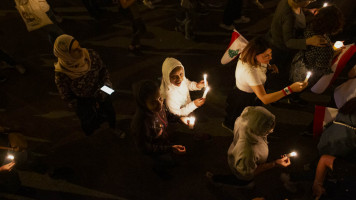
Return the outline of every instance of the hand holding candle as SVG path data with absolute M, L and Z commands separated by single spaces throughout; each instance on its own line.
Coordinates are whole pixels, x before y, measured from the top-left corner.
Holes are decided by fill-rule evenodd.
M 208 91 L 209 93 L 210 87 L 206 87 L 206 88 L 202 97 L 202 98 L 206 98 Z
M 309 71 L 308 70 L 307 75 L 304 81 L 304 82 L 308 82 L 308 80 L 310 77 L 312 73 Z

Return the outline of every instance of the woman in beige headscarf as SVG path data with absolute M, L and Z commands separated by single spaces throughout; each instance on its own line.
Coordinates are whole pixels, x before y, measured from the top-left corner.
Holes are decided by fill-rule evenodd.
M 108 71 L 100 57 L 94 50 L 89 50 L 81 47 L 76 39 L 69 35 L 63 34 L 56 39 L 54 46 L 54 55 L 58 58 L 58 62 L 54 64 L 55 68 L 55 82 L 62 98 L 69 103 L 69 107 L 76 109 L 77 114 L 81 121 L 82 129 L 87 135 L 91 135 L 95 129 L 99 128 L 100 124 L 107 121 L 111 128 L 115 128 L 116 115 L 110 99 L 100 88 L 105 85 L 109 87 L 112 87 Z
M 233 175 L 214 175 L 210 172 L 207 173 L 207 176 L 216 182 L 238 186 L 248 186 L 252 185 L 254 176 L 262 172 L 277 166 L 286 167 L 290 165 L 290 161 L 288 157 L 284 156 L 280 159 L 275 160 L 271 162 L 267 162 L 267 158 L 269 152 L 267 140 L 267 136 L 272 133 L 275 125 L 275 116 L 263 107 L 259 106 L 253 107 L 249 106 L 244 109 L 241 115 L 237 119 L 235 123 L 234 136 L 233 141 L 228 150 L 228 163 L 232 171 Z

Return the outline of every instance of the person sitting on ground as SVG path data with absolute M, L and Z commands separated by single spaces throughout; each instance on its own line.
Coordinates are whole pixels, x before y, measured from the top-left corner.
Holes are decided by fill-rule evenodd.
M 267 138 L 268 135 L 273 132 L 275 125 L 275 116 L 263 107 L 259 106 L 255 107 L 250 106 L 245 108 L 240 117 L 238 117 L 235 123 L 234 136 L 233 141 L 228 150 L 228 163 L 232 171 L 233 175 L 214 175 L 209 171 L 206 176 L 216 183 L 228 184 L 238 186 L 251 186 L 253 182 L 254 177 L 260 173 L 278 166 L 282 167 L 286 167 L 291 164 L 290 159 L 286 156 L 271 162 L 267 162 L 268 153 L 269 153 Z
M 192 101 L 191 100 L 189 91 L 200 90 L 204 87 L 204 82 L 203 80 L 198 83 L 193 81 L 188 80 L 185 76 L 184 68 L 181 62 L 174 58 L 167 57 L 163 63 L 162 68 L 162 79 L 160 89 L 161 96 L 165 100 L 165 104 L 169 112 L 176 116 L 180 117 L 187 116 L 191 113 L 196 109 L 201 106 L 205 103 L 205 98 L 199 98 Z
M 116 114 L 110 98 L 106 93 L 99 89 L 104 86 L 112 87 L 108 70 L 97 52 L 90 49 L 82 48 L 74 37 L 69 35 L 63 34 L 56 39 L 54 46 L 54 55 L 58 58 L 58 62 L 55 63 L 55 82 L 62 98 L 64 101 L 68 102 L 68 106 L 76 109 L 77 115 L 81 121 L 82 128 L 86 135 L 92 135 L 94 131 L 100 127 L 102 123 L 107 122 L 109 123 L 110 128 L 115 129 L 116 121 Z M 121 135 L 124 133 L 117 129 L 117 133 Z
M 356 192 L 356 162 L 356 149 L 354 149 L 349 155 L 343 158 L 333 156 L 329 155 L 323 155 L 320 159 L 317 166 L 314 182 L 312 188 L 315 199 L 318 200 L 324 195 L 326 195 L 326 199 L 354 199 Z M 332 181 L 325 181 L 327 175 L 331 177 Z M 329 170 L 332 173 L 328 173 Z M 325 183 L 325 188 L 323 187 Z
M 305 50 L 299 51 L 294 57 L 291 67 L 290 73 L 290 77 L 292 81 L 303 81 L 305 78 L 308 71 L 312 71 L 312 75 L 309 80 L 309 86 L 313 86 L 321 77 L 328 74 L 333 73 L 331 66 L 333 58 L 339 54 L 342 49 L 334 51 L 332 43 L 330 39 L 330 35 L 334 35 L 341 31 L 343 26 L 343 14 L 336 6 L 332 5 L 320 9 L 311 22 L 307 27 L 304 32 L 304 37 L 308 38 L 312 37 L 316 35 L 323 35 L 327 43 L 324 47 L 312 46 L 307 46 Z
M 167 130 L 168 122 L 165 111 L 162 98 L 161 98 L 158 84 L 152 81 L 146 80 L 136 83 L 133 89 L 137 107 L 131 126 L 132 133 L 136 139 L 136 143 L 139 150 L 145 154 L 150 155 L 154 161 L 154 170 L 159 175 L 163 175 L 170 166 L 174 165 L 170 153 L 181 155 L 187 153 L 184 145 L 174 145 L 169 142 L 169 134 Z
M 227 114 L 223 123 L 223 127 L 233 130 L 235 121 L 242 111 L 247 106 L 256 106 L 261 105 L 261 101 L 265 104 L 273 103 L 294 92 L 301 92 L 307 85 L 307 83 L 301 82 L 296 82 L 279 91 L 271 93 L 266 93 L 264 85 L 266 81 L 266 75 L 267 69 L 271 69 L 273 73 L 278 73 L 278 69 L 275 65 L 269 66 L 269 62 L 272 58 L 272 50 L 267 42 L 262 37 L 258 37 L 251 40 L 241 53 L 240 58 L 237 64 L 235 73 L 236 83 L 236 87 L 229 95 L 226 101 L 228 105 L 226 109 Z

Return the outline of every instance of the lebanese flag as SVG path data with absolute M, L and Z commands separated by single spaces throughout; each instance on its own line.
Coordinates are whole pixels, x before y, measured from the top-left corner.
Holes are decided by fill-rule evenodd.
M 345 45 L 345 49 L 342 50 L 341 54 L 332 61 L 332 65 L 331 68 L 334 73 L 322 76 L 319 80 L 311 89 L 312 93 L 320 94 L 324 92 L 335 80 L 339 75 L 340 74 L 347 63 L 355 53 L 356 52 L 356 48 L 355 44 L 351 44 L 349 45 Z
M 232 34 L 230 43 L 225 53 L 221 59 L 221 64 L 225 65 L 235 59 L 242 51 L 246 46 L 248 43 L 248 41 L 235 29 L 234 29 Z
M 314 119 L 313 126 L 313 135 L 314 139 L 316 139 L 320 137 L 324 129 L 324 126 L 329 123 L 333 121 L 335 119 L 338 112 L 338 109 L 334 108 L 321 106 L 315 105 Z

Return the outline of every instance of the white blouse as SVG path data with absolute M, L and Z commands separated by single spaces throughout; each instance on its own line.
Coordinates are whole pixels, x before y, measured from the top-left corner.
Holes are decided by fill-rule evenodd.
M 236 83 L 237 88 L 242 91 L 249 93 L 253 93 L 251 86 L 264 85 L 266 81 L 267 64 L 261 64 L 263 65 L 257 67 L 253 67 L 239 60 L 237 64 L 235 73 Z

